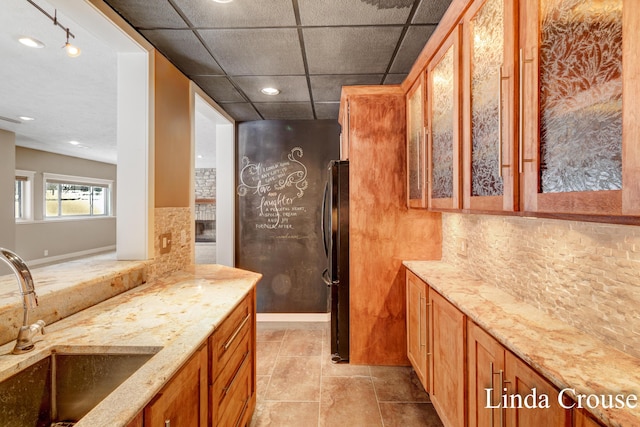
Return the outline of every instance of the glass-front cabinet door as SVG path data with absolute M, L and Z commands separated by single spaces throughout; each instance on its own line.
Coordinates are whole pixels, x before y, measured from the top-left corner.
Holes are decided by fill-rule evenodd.
M 429 139 L 428 148 L 429 181 L 428 188 L 428 208 L 433 209 L 456 209 L 460 208 L 460 92 L 460 26 L 457 26 L 433 58 L 427 68 L 428 88 L 427 86 Z
M 514 169 L 516 149 L 514 130 L 514 96 L 515 80 L 514 75 L 515 39 L 514 2 L 510 0 L 476 0 L 465 15 L 463 27 L 464 71 L 463 82 L 464 110 L 463 115 L 464 135 L 463 169 L 464 173 L 463 204 L 465 209 L 511 211 L 517 209 L 515 187 L 518 172 Z
M 623 0 L 540 0 L 520 2 L 521 25 L 519 64 L 520 129 L 519 144 L 521 151 L 518 165 L 523 174 L 524 195 L 521 202 L 524 211 L 612 215 L 623 215 L 622 204 L 623 174 L 624 166 L 622 93 L 623 81 Z M 627 139 L 637 146 L 637 137 Z M 625 1 L 629 8 L 636 8 L 629 1 Z
M 425 145 L 424 106 L 424 74 L 421 74 L 407 95 L 406 101 L 407 117 L 407 171 L 408 207 L 422 208 L 426 207 L 425 186 L 425 153 L 426 149 Z

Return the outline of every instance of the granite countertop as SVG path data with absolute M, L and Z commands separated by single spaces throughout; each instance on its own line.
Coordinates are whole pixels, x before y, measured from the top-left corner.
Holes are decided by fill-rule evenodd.
M 47 326 L 46 335 L 36 338 L 36 350 L 22 355 L 10 355 L 14 342 L 0 346 L 0 381 L 56 351 L 63 352 L 110 352 L 155 353 L 155 355 L 97 406 L 77 423 L 77 427 L 124 426 L 144 407 L 200 346 L 204 344 L 209 336 L 226 316 L 258 282 L 260 274 L 218 265 L 198 265 L 191 268 L 137 287 Z
M 640 359 L 607 346 L 602 342 L 519 300 L 498 288 L 440 261 L 403 261 L 404 265 L 423 280 L 511 351 L 543 375 L 560 390 L 567 388 L 574 389 L 577 394 L 615 395 L 619 394 L 640 396 Z M 606 409 L 599 406 L 595 408 L 584 408 L 606 425 L 619 427 L 640 426 L 640 402 L 636 408 Z M 569 397 L 575 398 L 575 394 L 568 392 Z

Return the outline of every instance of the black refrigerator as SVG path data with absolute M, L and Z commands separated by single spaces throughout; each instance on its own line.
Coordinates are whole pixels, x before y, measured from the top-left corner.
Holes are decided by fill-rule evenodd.
M 331 312 L 331 360 L 336 363 L 349 361 L 349 165 L 348 161 L 333 160 L 328 165 L 328 177 L 325 189 L 323 208 L 322 226 L 324 238 L 324 247 L 327 258 L 327 267 L 323 273 L 323 280 L 330 287 L 329 298 L 329 304 Z

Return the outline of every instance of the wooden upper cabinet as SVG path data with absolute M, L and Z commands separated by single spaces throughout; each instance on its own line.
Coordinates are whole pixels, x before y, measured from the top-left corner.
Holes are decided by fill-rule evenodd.
M 637 151 L 637 135 L 628 135 L 637 126 L 626 110 L 623 118 L 623 80 L 632 79 L 638 85 L 637 71 L 629 67 L 637 66 L 636 52 L 630 54 L 623 74 L 623 44 L 631 38 L 630 27 L 623 28 L 623 0 L 594 1 L 552 0 L 520 1 L 520 48 L 519 55 L 520 139 L 521 157 L 518 165 L 522 172 L 524 196 L 521 209 L 532 212 L 571 213 L 591 215 L 609 215 L 638 214 L 639 208 L 634 211 L 622 205 L 623 191 L 632 191 L 636 186 L 636 200 L 628 203 L 637 204 L 638 170 L 632 167 Z M 637 15 L 632 5 L 628 0 L 625 4 L 625 13 Z M 624 143 L 634 147 L 623 147 L 623 135 L 626 131 Z M 623 171 L 627 172 L 623 183 Z
M 433 209 L 460 209 L 460 135 L 461 131 L 460 102 L 460 47 L 461 25 L 457 25 L 427 66 L 427 109 L 429 137 L 428 146 L 428 168 L 429 172 L 428 197 L 428 208 Z
M 421 208 L 426 207 L 425 174 L 426 148 L 425 140 L 424 109 L 425 96 L 424 89 L 424 74 L 422 74 L 408 93 L 406 98 L 407 124 L 407 200 L 408 207 Z
M 517 166 L 517 149 L 515 129 L 515 60 L 516 42 L 514 2 L 509 0 L 475 0 L 465 15 L 463 21 L 463 88 L 463 205 L 464 209 L 503 211 L 514 211 L 517 207 L 516 181 L 518 177 Z

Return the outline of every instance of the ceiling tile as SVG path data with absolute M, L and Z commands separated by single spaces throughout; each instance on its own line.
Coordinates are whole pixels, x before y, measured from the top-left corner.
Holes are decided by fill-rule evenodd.
M 348 25 L 372 25 L 405 24 L 410 13 L 413 0 L 298 0 L 301 22 L 305 26 Z
M 440 20 L 448 8 L 452 0 L 422 0 L 416 11 L 412 21 L 413 24 L 438 24 Z
M 292 101 L 307 102 L 310 100 L 306 76 L 239 76 L 232 79 L 242 90 L 252 102 L 288 102 Z M 279 95 L 275 96 L 266 95 L 261 93 L 261 89 L 265 87 L 274 87 L 281 91 Z
M 222 68 L 230 75 L 270 75 L 275 74 L 302 75 L 305 73 L 297 29 L 247 29 L 243 30 L 197 30 Z
M 192 31 L 193 30 L 142 30 L 141 33 L 161 52 L 179 68 L 184 73 L 188 75 L 201 74 L 207 74 L 222 75 L 223 71 Z
M 244 102 L 246 100 L 227 78 L 226 76 L 192 76 L 195 83 L 217 102 L 223 103 L 226 102 Z
M 390 73 L 408 73 L 422 50 L 435 29 L 437 25 L 421 25 L 419 26 L 411 26 L 407 31 L 390 69 Z
M 216 3 L 210 0 L 174 0 L 174 2 L 195 27 L 222 28 L 295 26 L 296 22 L 291 0 L 236 0 L 230 3 L 222 4 Z
M 261 120 L 260 116 L 255 109 L 250 103 L 227 103 L 220 106 L 232 117 L 237 121 L 246 121 Z
M 339 115 L 340 103 L 338 102 L 315 102 L 315 108 L 317 119 L 333 119 L 337 120 Z
M 314 102 L 323 101 L 340 101 L 341 93 L 342 86 L 367 85 L 379 85 L 382 80 L 383 74 L 373 74 L 371 75 L 336 75 L 314 76 L 310 76 L 312 91 Z
M 314 119 L 311 104 L 307 102 L 305 103 L 299 103 L 296 102 L 292 103 L 255 103 L 254 105 L 266 120 L 295 120 Z
M 310 74 L 364 74 L 385 73 L 397 43 L 402 30 L 400 27 L 340 27 L 336 28 L 303 28 L 305 46 Z
M 401 84 L 407 76 L 407 74 L 388 74 L 385 78 L 383 84 L 388 85 Z
M 136 28 L 187 28 L 188 26 L 167 0 L 105 0 L 109 5 L 120 14 L 124 16 L 127 21 Z

